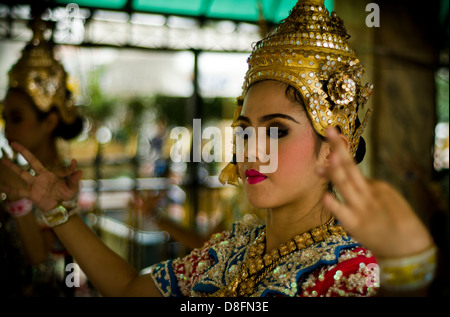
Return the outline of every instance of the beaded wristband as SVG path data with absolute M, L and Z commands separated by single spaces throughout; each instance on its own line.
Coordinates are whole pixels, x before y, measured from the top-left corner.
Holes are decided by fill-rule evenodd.
M 437 250 L 435 246 L 433 246 L 418 254 L 406 257 L 395 259 L 380 259 L 378 262 L 380 269 L 380 285 L 384 288 L 393 291 L 411 291 L 425 287 L 431 283 L 435 275 L 437 258 Z
M 17 201 L 7 203 L 6 208 L 7 212 L 16 218 L 21 217 L 27 214 L 32 211 L 33 207 L 33 206 L 32 202 L 28 199 L 24 198 Z

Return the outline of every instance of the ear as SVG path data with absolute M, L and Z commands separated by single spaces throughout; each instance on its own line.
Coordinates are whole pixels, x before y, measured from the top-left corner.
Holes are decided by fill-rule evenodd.
M 51 111 L 48 115 L 44 120 L 44 123 L 46 131 L 50 134 L 52 134 L 54 130 L 55 130 L 59 123 L 59 118 L 58 114 L 55 111 Z
M 324 151 L 321 153 L 326 165 L 328 166 L 331 155 L 332 151 L 333 153 L 333 148 L 329 141 L 324 141 L 322 147 L 321 151 Z M 343 142 L 348 152 L 349 150 L 350 152 L 350 143 L 347 137 L 341 133 L 339 133 L 338 136 L 337 136 L 340 142 Z

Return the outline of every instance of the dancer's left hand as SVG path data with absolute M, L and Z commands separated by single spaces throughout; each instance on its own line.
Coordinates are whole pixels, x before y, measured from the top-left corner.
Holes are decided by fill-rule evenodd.
M 369 180 L 365 178 L 354 161 L 343 138 L 339 136 L 337 129 L 327 129 L 327 137 L 333 149 L 329 159 L 329 165 L 320 173 L 331 181 L 343 198 L 342 202 L 328 192 L 324 198 L 325 207 L 331 211 L 349 233 L 366 247 L 374 252 L 379 257 L 400 257 L 422 252 L 433 244 L 432 237 L 406 200 L 399 192 L 386 182 Z

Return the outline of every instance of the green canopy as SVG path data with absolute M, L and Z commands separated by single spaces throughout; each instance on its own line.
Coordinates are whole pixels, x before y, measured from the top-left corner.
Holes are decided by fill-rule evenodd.
M 100 9 L 125 11 L 132 13 L 146 13 L 183 16 L 201 19 L 216 19 L 246 22 L 257 22 L 259 18 L 259 12 L 258 8 L 260 3 L 262 7 L 265 20 L 272 23 L 277 23 L 288 16 L 290 10 L 296 4 L 297 0 L 79 0 L 75 1 L 71 0 L 55 0 L 56 4 L 65 5 L 75 2 L 78 6 L 93 9 Z M 329 11 L 333 11 L 333 0 L 325 0 L 325 5 Z

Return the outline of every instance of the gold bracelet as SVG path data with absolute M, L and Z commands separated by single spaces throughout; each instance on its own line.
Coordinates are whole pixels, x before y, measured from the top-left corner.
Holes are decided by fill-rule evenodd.
M 76 202 L 69 201 L 63 202 L 56 207 L 51 210 L 47 212 L 43 213 L 46 224 L 50 227 L 54 227 L 62 224 L 68 221 L 69 218 L 78 211 Z
M 422 288 L 428 286 L 434 278 L 437 264 L 437 250 L 435 246 L 433 246 L 418 254 L 401 258 L 379 259 L 378 262 L 380 269 L 380 286 L 391 291 L 410 291 Z

